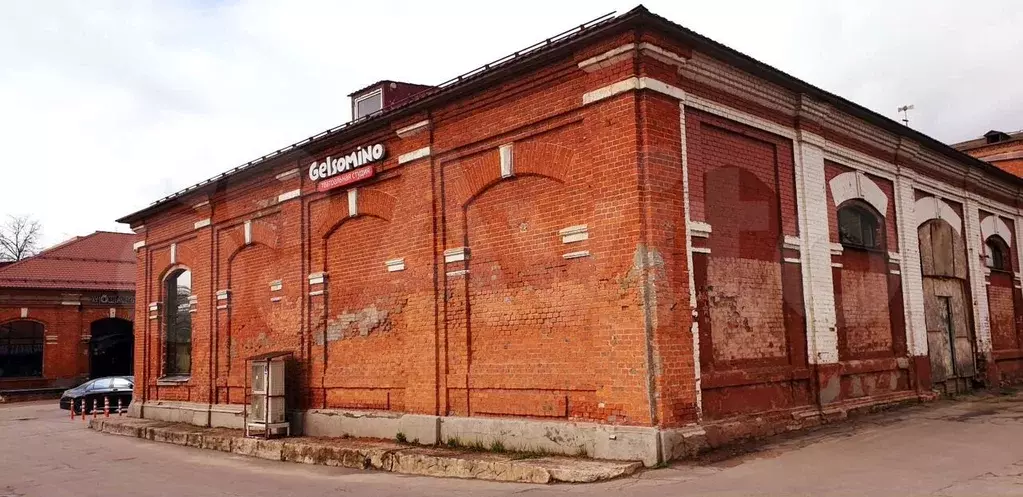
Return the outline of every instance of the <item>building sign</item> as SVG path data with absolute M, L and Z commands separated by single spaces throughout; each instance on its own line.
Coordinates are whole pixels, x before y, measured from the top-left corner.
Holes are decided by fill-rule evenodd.
M 99 296 L 94 296 L 90 299 L 93 303 L 105 305 L 135 305 L 135 296 L 132 294 L 103 294 Z
M 360 148 L 344 156 L 333 158 L 329 156 L 322 162 L 313 162 L 309 167 L 308 173 L 311 180 L 319 182 L 317 186 L 318 191 L 325 191 L 369 178 L 375 174 L 375 167 L 364 167 L 384 159 L 386 152 L 384 145 L 380 143 Z

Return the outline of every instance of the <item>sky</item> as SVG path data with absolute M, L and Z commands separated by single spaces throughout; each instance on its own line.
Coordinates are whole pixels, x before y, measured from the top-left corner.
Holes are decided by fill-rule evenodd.
M 3 2 L 0 27 L 0 216 L 31 214 L 43 224 L 45 246 L 98 230 L 128 231 L 114 220 L 169 194 L 350 119 L 348 93 L 383 78 L 433 85 L 606 13 L 627 11 L 638 4 L 614 0 L 489 2 L 441 0 L 426 2 L 379 0 L 372 2 L 279 0 L 73 1 Z M 909 125 L 948 144 L 974 138 L 991 129 L 1010 131 L 1023 128 L 1023 30 L 1023 4 L 1013 0 L 966 1 L 822 1 L 816 0 L 728 1 L 650 0 L 643 4 L 650 10 L 804 80 L 895 119 L 897 106 L 913 104 Z

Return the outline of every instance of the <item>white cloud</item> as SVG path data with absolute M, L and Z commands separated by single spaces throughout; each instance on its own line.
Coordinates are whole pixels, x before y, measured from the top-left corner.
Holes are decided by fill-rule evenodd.
M 0 20 L 0 147 L 4 152 L 0 213 L 33 213 L 43 222 L 48 243 L 99 229 L 122 229 L 113 220 L 170 193 L 349 119 L 348 92 L 382 78 L 434 84 L 611 10 L 626 11 L 635 5 L 612 0 L 577 3 L 529 1 L 515 2 L 351 2 L 195 1 L 187 2 L 10 2 Z M 1023 71 L 1015 61 L 1023 43 L 1016 33 L 1023 16 L 1013 1 L 993 1 L 966 10 L 959 2 L 682 2 L 667 0 L 647 3 L 652 11 L 815 84 L 889 116 L 899 104 L 914 103 L 913 126 L 947 142 L 980 135 L 989 128 L 1012 129 L 1023 127 L 1023 96 L 1015 89 Z

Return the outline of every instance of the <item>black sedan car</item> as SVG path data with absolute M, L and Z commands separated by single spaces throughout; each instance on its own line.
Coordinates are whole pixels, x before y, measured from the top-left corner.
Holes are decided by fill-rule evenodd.
M 126 410 L 132 399 L 134 380 L 132 376 L 113 376 L 93 379 L 68 390 L 63 393 L 59 403 L 61 409 L 70 410 L 73 406 L 76 413 L 92 412 L 93 406 L 99 411 L 103 410 L 105 399 L 109 399 L 110 405 L 110 412 L 117 412 L 117 403 L 120 399 L 122 410 Z

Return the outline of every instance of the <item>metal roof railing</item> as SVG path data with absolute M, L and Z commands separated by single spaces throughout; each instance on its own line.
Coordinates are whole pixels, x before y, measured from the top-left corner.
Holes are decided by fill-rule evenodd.
M 498 67 L 531 54 L 586 31 L 613 19 L 617 12 L 613 11 L 522 49 L 490 62 L 436 85 L 433 89 L 415 94 L 390 107 L 337 126 L 267 154 L 152 202 L 149 208 L 174 199 L 235 174 L 263 163 L 269 160 L 356 125 L 401 109 L 415 102 L 437 94 L 452 87 L 484 74 Z

